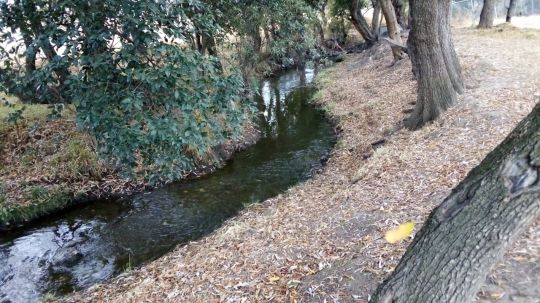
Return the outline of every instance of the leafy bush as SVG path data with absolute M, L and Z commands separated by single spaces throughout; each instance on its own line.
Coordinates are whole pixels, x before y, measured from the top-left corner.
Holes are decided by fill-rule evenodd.
M 34 1 L 7 1 L 0 4 L 0 39 L 7 42 L 0 50 L 0 91 L 18 96 L 24 103 L 73 103 L 76 108 L 78 126 L 89 130 L 97 140 L 99 153 L 113 163 L 126 167 L 129 173 L 144 172 L 144 178 L 155 182 L 175 179 L 193 166 L 196 159 L 203 156 L 211 147 L 237 135 L 250 107 L 242 96 L 243 80 L 236 70 L 222 70 L 219 60 L 190 47 L 189 41 L 199 32 L 211 37 L 220 30 L 211 11 L 202 1 L 127 1 L 107 0 L 96 2 L 69 0 L 38 0 Z M 137 170 L 141 165 L 152 170 Z

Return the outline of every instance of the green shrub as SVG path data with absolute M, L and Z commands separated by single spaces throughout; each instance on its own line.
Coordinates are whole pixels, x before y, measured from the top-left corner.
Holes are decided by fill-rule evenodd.
M 214 35 L 220 31 L 212 11 L 205 2 L 196 0 L 187 2 L 137 1 L 105 0 L 90 4 L 85 1 L 68 0 L 58 3 L 45 0 L 0 2 L 0 28 L 11 30 L 2 31 L 2 39 L 8 47 L 0 49 L 0 90 L 16 96 L 24 103 L 43 103 L 52 105 L 72 103 L 76 109 L 78 126 L 89 131 L 96 139 L 100 155 L 134 173 L 139 165 L 153 168 L 147 177 L 151 181 L 174 180 L 193 167 L 195 158 L 207 152 L 210 148 L 238 135 L 251 104 L 243 97 L 243 79 L 237 71 L 221 69 L 219 60 L 186 45 L 194 34 Z M 19 54 L 24 57 L 26 65 L 23 70 L 18 67 Z M 24 41 L 11 33 L 25 32 Z M 185 150 L 195 151 L 195 155 L 186 155 Z M 46 54 L 41 60 L 38 53 Z

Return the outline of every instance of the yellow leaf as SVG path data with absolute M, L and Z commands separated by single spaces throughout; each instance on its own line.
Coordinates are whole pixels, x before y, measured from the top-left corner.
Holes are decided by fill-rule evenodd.
M 491 299 L 498 300 L 502 299 L 504 297 L 505 293 L 490 293 L 490 295 Z
M 396 228 L 388 231 L 385 234 L 385 238 L 387 242 L 391 243 L 395 243 L 406 238 L 411 235 L 414 229 L 415 223 L 413 222 L 407 222 L 400 225 Z
M 276 276 L 272 276 L 274 277 L 270 277 L 269 280 L 269 281 L 273 283 L 274 282 L 276 282 L 280 280 L 280 277 Z

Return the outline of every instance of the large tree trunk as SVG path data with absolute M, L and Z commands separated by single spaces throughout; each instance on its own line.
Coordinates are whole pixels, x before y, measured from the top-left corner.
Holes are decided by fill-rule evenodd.
M 494 23 L 495 13 L 495 8 L 496 0 L 484 0 L 483 7 L 481 12 L 480 19 L 478 27 L 481 28 L 490 28 L 492 27 Z
M 464 87 L 461 67 L 454 47 L 450 24 L 451 4 L 451 0 L 440 0 L 440 5 L 438 5 L 438 14 L 439 20 L 438 24 L 439 42 L 441 46 L 446 67 L 449 76 L 452 82 L 452 84 L 457 93 L 463 93 Z
M 411 19 L 411 31 L 408 42 L 413 69 L 418 82 L 417 93 L 417 102 L 414 110 L 410 117 L 405 121 L 405 126 L 410 129 L 417 129 L 427 122 L 435 119 L 444 111 L 456 102 L 457 95 L 447 66 L 459 65 L 458 59 L 452 60 L 452 51 L 443 48 L 451 47 L 451 43 L 441 43 L 441 38 L 450 37 L 450 33 L 439 33 L 441 29 L 449 27 L 439 25 L 440 22 L 449 22 L 448 18 L 441 17 L 441 12 L 450 13 L 450 0 L 441 1 L 431 0 L 422 1 L 418 0 L 410 0 Z
M 406 1 L 404 0 L 392 0 L 392 3 L 395 9 L 397 21 L 398 23 L 402 28 L 403 29 L 407 29 L 409 25 L 408 24 L 408 17 Z
M 395 270 L 376 291 L 370 302 L 470 302 L 485 280 L 485 276 L 520 232 L 540 214 L 540 109 L 540 103 L 527 118 L 519 124 L 513 132 L 473 170 L 431 214 L 409 247 Z
M 400 28 L 397 22 L 395 11 L 393 6 L 391 0 L 379 0 L 380 5 L 385 18 L 389 36 L 393 40 L 398 44 L 403 44 L 401 37 Z M 394 57 L 395 61 L 403 59 L 404 55 L 402 50 L 398 47 L 392 46 L 392 50 Z
M 371 28 L 374 35 L 378 38 L 380 35 L 381 12 L 381 8 L 380 5 L 379 0 L 372 0 L 373 12 Z
M 516 0 L 510 0 L 509 5 L 507 12 L 506 21 L 507 23 L 511 23 L 511 20 L 515 13 L 516 6 L 518 1 Z
M 367 44 L 372 44 L 377 41 L 377 37 L 373 33 L 370 28 L 367 22 L 361 12 L 361 6 L 358 0 L 352 0 L 350 3 L 350 21 L 361 35 Z

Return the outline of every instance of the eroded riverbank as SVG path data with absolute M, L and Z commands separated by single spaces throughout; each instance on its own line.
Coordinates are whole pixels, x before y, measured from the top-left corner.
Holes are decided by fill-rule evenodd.
M 96 200 L 110 200 L 154 189 L 160 185 L 152 185 L 140 178 L 128 179 L 123 176 L 121 169 L 99 159 L 92 137 L 76 127 L 73 109 L 69 108 L 64 111 L 63 116 L 50 122 L 47 117 L 49 110 L 46 105 L 29 105 L 21 122 L 16 127 L 3 121 L 7 114 L 15 110 L 0 105 L 0 152 L 2 156 L 0 160 L 0 232 L 13 230 L 50 215 L 72 209 Z M 239 138 L 225 142 L 211 150 L 203 159 L 199 159 L 192 170 L 183 172 L 180 180 L 189 180 L 211 172 L 224 165 L 226 161 L 232 157 L 235 152 L 243 150 L 252 145 L 259 139 L 260 133 L 252 122 L 246 122 Z

